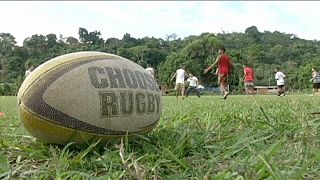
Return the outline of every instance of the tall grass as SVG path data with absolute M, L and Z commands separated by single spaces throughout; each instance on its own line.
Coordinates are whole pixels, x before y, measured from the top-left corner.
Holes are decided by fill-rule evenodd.
M 15 97 L 0 97 L 0 111 L 5 112 L 5 116 L 0 119 L 0 178 L 11 179 L 320 179 L 320 140 L 319 136 L 320 124 L 320 115 L 311 113 L 320 111 L 319 103 L 320 97 L 313 97 L 304 95 L 292 96 L 283 97 L 271 96 L 258 96 L 254 97 L 242 96 L 229 96 L 226 101 L 217 96 L 204 96 L 200 98 L 192 96 L 184 100 L 171 97 L 163 97 L 164 107 L 159 126 L 147 135 L 142 135 L 132 140 L 124 139 L 115 143 L 110 143 L 101 147 L 95 143 L 81 149 L 70 148 L 72 143 L 65 146 L 45 145 L 30 136 L 23 127 L 17 113 Z

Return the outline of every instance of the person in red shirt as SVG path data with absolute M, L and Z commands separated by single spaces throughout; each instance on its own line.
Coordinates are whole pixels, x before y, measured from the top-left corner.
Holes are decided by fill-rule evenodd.
M 254 95 L 254 78 L 255 80 L 254 72 L 253 68 L 246 65 L 243 65 L 244 71 L 244 76 L 243 78 L 245 87 L 245 91 L 247 95 Z
M 220 89 L 223 94 L 223 99 L 226 99 L 229 93 L 228 88 L 228 79 L 230 75 L 233 64 L 231 60 L 231 57 L 225 53 L 226 49 L 223 47 L 221 47 L 218 52 L 219 54 L 213 64 L 206 69 L 205 68 L 204 73 L 207 73 L 211 68 L 217 64 L 218 68 L 217 69 L 218 79 L 218 83 L 220 87 Z

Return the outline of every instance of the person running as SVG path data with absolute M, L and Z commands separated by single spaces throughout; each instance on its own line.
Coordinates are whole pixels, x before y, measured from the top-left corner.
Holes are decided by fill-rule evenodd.
M 244 75 L 243 79 L 244 81 L 245 91 L 247 95 L 254 95 L 254 78 L 255 80 L 254 72 L 253 68 L 246 65 L 243 65 L 244 71 Z
M 200 92 L 198 88 L 198 81 L 197 77 L 193 76 L 193 74 L 189 74 L 189 78 L 186 80 L 189 82 L 189 86 L 186 92 L 186 97 L 188 97 L 189 93 L 195 91 L 198 97 L 200 97 Z
M 180 93 L 182 97 L 182 99 L 184 99 L 185 85 L 184 86 L 185 77 L 189 77 L 188 76 L 185 71 L 185 65 L 181 64 L 183 65 L 180 65 L 180 69 L 176 70 L 175 74 L 172 76 L 171 80 L 172 82 L 175 76 L 176 78 L 175 87 L 176 95 L 177 100 Z
M 285 87 L 284 89 L 285 84 L 284 77 L 285 79 L 285 74 L 282 72 L 277 68 L 275 70 L 276 72 L 275 77 L 277 84 L 277 95 L 280 96 L 285 96 Z
M 229 93 L 228 88 L 228 79 L 230 75 L 233 64 L 231 60 L 231 57 L 225 53 L 226 49 L 223 47 L 221 47 L 218 52 L 219 54 L 213 64 L 203 71 L 206 73 L 210 70 L 213 69 L 211 68 L 217 64 L 218 68 L 217 67 L 218 77 L 218 83 L 221 91 L 223 95 L 223 99 L 226 99 Z
M 314 67 L 312 69 L 312 79 L 309 80 L 313 82 L 313 95 L 316 95 L 316 92 L 319 92 L 320 84 L 320 75 L 318 70 Z

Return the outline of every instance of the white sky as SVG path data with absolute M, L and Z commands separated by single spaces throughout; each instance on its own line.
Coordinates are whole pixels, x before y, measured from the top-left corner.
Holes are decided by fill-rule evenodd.
M 191 35 L 199 35 L 204 32 L 219 33 L 223 31 L 228 32 L 244 32 L 247 27 L 256 26 L 260 32 L 269 31 L 273 32 L 277 31 L 294 34 L 300 38 L 312 40 L 320 40 L 320 25 L 319 21 L 320 15 L 320 1 L 253 1 L 144 1 L 38 1 L 0 1 L 0 33 L 11 33 L 16 39 L 18 45 L 22 45 L 23 40 L 35 34 L 39 34 L 46 35 L 53 32 L 58 38 L 61 33 L 64 37 L 72 36 L 79 39 L 78 32 L 79 27 L 85 28 L 90 32 L 96 30 L 102 32 L 102 38 L 107 39 L 113 37 L 121 39 L 125 33 L 129 33 L 132 37 L 141 38 L 146 36 L 150 37 L 163 38 L 170 34 L 175 33 L 182 38 Z

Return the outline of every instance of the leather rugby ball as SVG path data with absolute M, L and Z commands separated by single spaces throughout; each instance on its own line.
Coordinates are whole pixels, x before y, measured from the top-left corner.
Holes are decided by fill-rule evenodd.
M 20 88 L 17 95 L 19 114 L 25 128 L 35 137 L 45 143 L 61 144 L 64 145 L 70 142 L 81 144 L 87 143 L 93 140 L 108 140 L 115 137 L 121 137 L 145 133 L 151 131 L 158 123 L 162 110 L 162 97 L 158 86 L 154 79 L 140 66 L 132 61 L 119 56 L 106 53 L 89 51 L 66 54 L 47 61 L 39 66 L 25 79 Z

